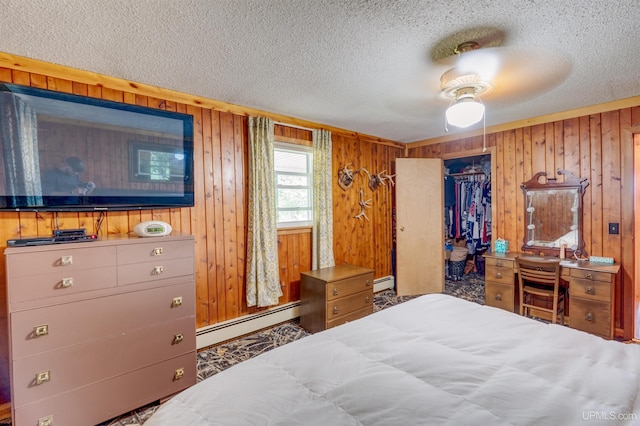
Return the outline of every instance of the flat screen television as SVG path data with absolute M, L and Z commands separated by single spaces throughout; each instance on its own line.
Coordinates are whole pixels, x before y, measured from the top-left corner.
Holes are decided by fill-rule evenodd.
M 0 211 L 92 211 L 131 210 L 193 206 L 193 119 L 190 115 L 6 83 L 0 85 L 0 150 L 2 157 L 0 164 Z

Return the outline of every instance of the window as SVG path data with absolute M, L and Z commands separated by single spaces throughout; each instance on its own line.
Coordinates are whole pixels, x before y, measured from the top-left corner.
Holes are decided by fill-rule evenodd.
M 275 142 L 274 147 L 274 161 L 276 185 L 276 199 L 277 221 L 278 227 L 308 226 L 312 225 L 312 213 L 313 209 L 312 200 L 312 151 L 310 147 Z

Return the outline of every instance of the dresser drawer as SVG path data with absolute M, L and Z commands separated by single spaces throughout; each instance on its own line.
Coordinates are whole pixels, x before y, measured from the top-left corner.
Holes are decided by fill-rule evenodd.
M 586 279 L 572 278 L 570 282 L 570 297 L 576 297 L 607 302 L 611 302 L 611 291 L 612 287 L 610 282 L 594 281 Z
M 159 287 L 144 291 L 136 291 L 105 297 L 11 313 L 10 319 L 11 340 L 13 360 L 98 339 L 116 332 L 123 332 L 140 328 L 152 323 L 169 321 L 192 315 L 195 311 L 195 298 L 194 283 L 190 281 L 179 285 Z M 174 298 L 181 298 L 181 304 L 175 307 Z M 47 333 L 41 332 L 45 325 Z M 35 332 L 39 326 L 41 333 Z
M 327 322 L 327 329 L 335 327 L 346 323 L 352 321 L 362 318 L 368 315 L 373 313 L 373 305 L 353 312 L 335 319 Z
M 192 279 L 194 272 L 194 263 L 192 257 L 184 258 L 164 258 L 160 257 L 153 261 L 134 264 L 121 265 L 118 269 L 118 281 L 119 285 L 127 285 L 145 282 L 156 281 L 184 276 Z
M 118 246 L 117 251 L 118 265 L 133 264 L 150 261 L 154 262 L 159 259 L 175 259 L 188 257 L 192 259 L 194 254 L 194 246 L 192 240 L 167 240 L 162 237 L 148 239 L 149 243 L 133 244 Z
M 570 295 L 570 327 L 609 339 L 612 337 L 612 321 L 611 304 L 603 302 L 581 299 Z
M 613 282 L 614 274 L 609 273 L 578 269 L 571 269 L 571 277 L 573 278 L 582 279 L 590 281 L 596 281 L 609 283 Z
M 91 270 L 107 266 L 114 266 L 116 263 L 116 247 L 110 247 L 74 248 L 68 245 L 62 245 L 62 249 L 57 248 L 46 251 L 41 251 L 14 253 L 7 255 L 7 274 L 8 280 L 13 280 L 19 277 L 53 273 L 68 273 L 79 270 Z
M 176 321 L 161 323 L 128 332 L 116 334 L 86 343 L 13 361 L 13 389 L 14 395 L 13 404 L 17 407 L 89 384 L 103 380 L 178 356 L 194 350 L 195 346 L 195 316 L 190 316 Z M 38 373 L 48 375 L 48 379 L 39 384 L 37 379 Z M 182 337 L 175 339 L 178 334 Z
M 514 273 L 513 266 L 512 262 L 505 262 L 511 264 L 511 266 L 485 265 L 485 280 L 495 282 L 506 284 L 514 285 Z
M 373 307 L 373 291 L 366 291 L 364 292 L 358 293 L 339 299 L 327 303 L 326 317 L 328 322 L 339 317 L 367 307 Z
M 38 425 L 38 421 L 50 416 L 53 421 L 51 426 L 84 426 L 97 424 L 161 398 L 175 393 L 196 383 L 196 351 L 145 368 L 115 377 L 29 404 L 15 408 L 14 425 Z M 180 368 L 184 374 L 176 380 L 176 372 Z
M 99 267 L 88 269 L 75 269 L 54 268 L 48 273 L 29 276 L 24 275 L 16 277 L 11 277 L 11 285 L 9 289 L 9 303 L 16 303 L 37 300 L 46 300 L 57 297 L 115 287 L 117 283 L 116 265 L 111 266 Z
M 485 305 L 492 306 L 506 310 L 510 312 L 514 312 L 514 293 L 515 289 L 514 284 L 504 284 L 486 281 L 485 286 Z
M 332 300 L 353 294 L 364 291 L 367 291 L 373 289 L 373 274 L 368 274 L 359 276 L 339 281 L 333 282 L 327 284 L 327 300 Z

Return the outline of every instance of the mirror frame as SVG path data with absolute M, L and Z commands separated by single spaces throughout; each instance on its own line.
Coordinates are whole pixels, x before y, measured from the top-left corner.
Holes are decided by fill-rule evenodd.
M 578 208 L 579 210 L 577 227 L 578 233 L 578 243 L 576 249 L 565 248 L 565 257 L 572 257 L 574 254 L 579 257 L 587 256 L 584 250 L 583 227 L 583 201 L 584 191 L 588 184 L 588 178 L 579 178 L 568 170 L 558 169 L 557 174 L 564 177 L 564 182 L 558 182 L 556 177 L 547 177 L 547 172 L 538 172 L 528 181 L 522 183 L 521 188 L 526 201 L 527 191 L 562 189 L 577 189 L 579 195 L 578 200 Z M 557 256 L 560 254 L 560 248 L 542 246 L 528 245 L 528 224 L 526 221 L 527 213 L 527 206 L 525 201 L 525 217 L 525 230 L 522 251 L 531 252 L 538 254 Z M 546 178 L 544 182 L 540 182 L 542 177 Z

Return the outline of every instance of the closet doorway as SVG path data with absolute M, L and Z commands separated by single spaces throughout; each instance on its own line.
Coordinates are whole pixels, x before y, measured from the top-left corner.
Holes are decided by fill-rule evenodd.
M 457 281 L 472 273 L 484 276 L 484 259 L 481 254 L 492 250 L 495 235 L 494 226 L 496 218 L 495 202 L 492 202 L 491 194 L 492 178 L 496 176 L 495 146 L 484 151 L 482 149 L 442 155 L 444 166 L 445 205 L 443 213 L 444 219 L 444 241 L 446 249 L 444 270 L 447 280 Z

